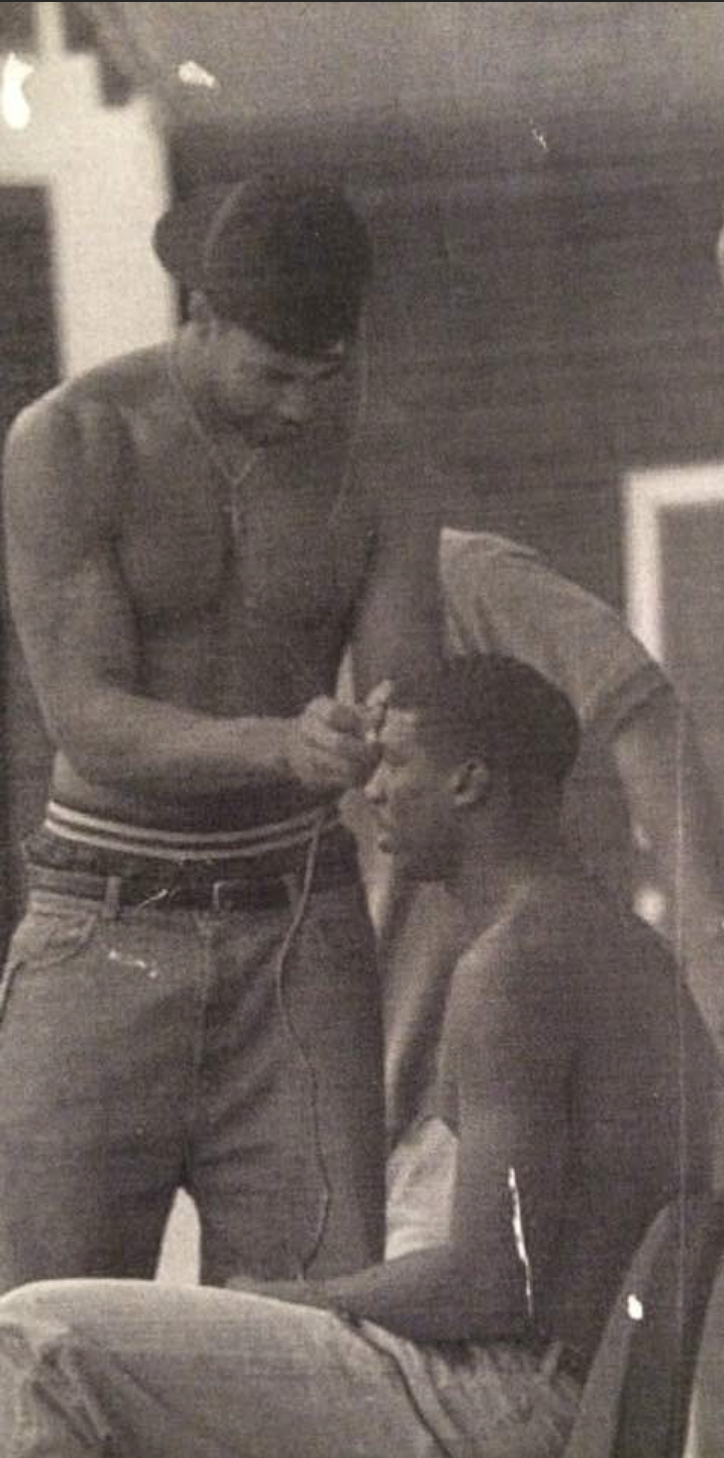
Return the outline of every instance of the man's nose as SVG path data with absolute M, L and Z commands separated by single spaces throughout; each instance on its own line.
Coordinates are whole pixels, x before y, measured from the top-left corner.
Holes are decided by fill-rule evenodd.
M 364 794 L 369 803 L 373 805 L 378 805 L 382 803 L 385 797 L 384 782 L 384 775 L 383 766 L 379 765 L 372 774 L 364 786 Z

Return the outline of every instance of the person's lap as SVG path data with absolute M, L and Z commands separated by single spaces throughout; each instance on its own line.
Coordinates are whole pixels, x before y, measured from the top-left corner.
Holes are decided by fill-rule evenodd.
M 104 1442 L 121 1458 L 249 1458 L 340 1458 L 340 1454 L 374 1454 L 376 1458 L 424 1458 L 442 1451 L 418 1423 L 397 1372 L 338 1317 L 252 1296 L 206 1288 L 177 1290 L 134 1282 L 73 1282 L 24 1287 L 0 1303 L 0 1374 L 11 1346 L 17 1362 L 46 1367 L 52 1374 L 47 1412 L 27 1409 L 20 1417 L 30 1432 L 35 1421 L 38 1433 L 17 1456 L 57 1451 L 59 1458 L 105 1453 Z M 74 1445 L 64 1447 L 66 1421 L 80 1430 Z
M 561 1452 L 576 1406 L 576 1387 L 566 1378 L 543 1375 L 534 1356 L 514 1347 L 416 1347 L 366 1322 L 356 1327 L 335 1314 L 239 1293 L 206 1288 L 163 1288 L 146 1282 L 46 1282 L 21 1289 L 0 1301 L 0 1439 L 13 1458 L 101 1458 L 242 1458 L 465 1458 L 551 1458 Z

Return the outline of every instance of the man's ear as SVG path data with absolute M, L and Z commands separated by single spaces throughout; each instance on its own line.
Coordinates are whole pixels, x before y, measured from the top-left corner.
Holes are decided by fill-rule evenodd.
M 491 782 L 490 772 L 483 761 L 476 759 L 464 762 L 453 771 L 452 787 L 455 803 L 460 806 L 470 806 L 480 803 L 487 797 Z

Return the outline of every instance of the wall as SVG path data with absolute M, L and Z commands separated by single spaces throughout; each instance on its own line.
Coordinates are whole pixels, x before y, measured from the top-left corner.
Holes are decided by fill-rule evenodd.
M 544 159 L 546 153 L 596 164 L 627 155 L 634 144 L 656 157 L 675 139 L 695 136 L 703 147 L 721 136 L 724 90 L 724 33 L 720 5 L 632 0 L 492 3 L 469 0 L 366 0 L 299 0 L 234 4 L 205 0 L 158 4 L 156 0 L 89 4 L 119 66 L 152 88 L 173 128 L 219 128 L 242 151 L 258 130 L 272 126 L 300 151 L 307 140 L 329 162 L 383 176 L 468 175 L 471 167 L 470 135 L 474 133 L 491 169 L 514 171 Z
M 622 602 L 620 484 L 634 468 L 718 458 L 724 448 L 724 303 L 715 261 L 715 242 L 720 222 L 724 167 L 689 155 L 683 149 L 655 162 L 634 152 L 617 166 L 536 170 L 487 175 L 482 157 L 466 182 L 438 180 L 363 193 L 376 237 L 378 278 L 370 326 L 370 412 L 381 470 L 415 443 L 446 472 L 464 478 L 478 498 L 480 519 L 487 527 L 532 541 L 569 574 L 614 602 Z
M 1 123 L 0 186 L 35 183 L 48 187 L 53 220 L 55 293 L 62 374 L 76 372 L 112 355 L 166 337 L 174 306 L 165 275 L 148 250 L 149 233 L 167 195 L 164 151 L 154 131 L 148 101 L 138 98 L 123 108 L 104 108 L 99 96 L 96 64 L 92 57 L 63 51 L 56 6 L 46 2 L 37 6 L 42 50 L 25 90 L 33 115 L 27 130 L 15 132 Z
M 44 393 L 57 379 L 55 306 L 52 295 L 50 221 L 43 187 L 0 187 L 0 349 L 4 366 L 0 374 L 0 441 L 15 414 L 30 397 Z M 13 784 L 5 774 L 0 775 L 0 953 L 15 916 L 18 886 L 17 844 L 14 824 L 15 784 L 33 785 L 46 777 L 48 751 L 28 685 L 16 667 L 18 655 L 10 635 L 3 631 L 8 615 L 1 582 L 0 598 L 6 611 L 0 613 L 0 637 L 7 647 L 0 658 L 4 711 L 0 719 L 0 763 L 13 766 Z M 11 734 L 11 720 L 23 732 Z M 8 714 L 8 705 L 21 712 Z

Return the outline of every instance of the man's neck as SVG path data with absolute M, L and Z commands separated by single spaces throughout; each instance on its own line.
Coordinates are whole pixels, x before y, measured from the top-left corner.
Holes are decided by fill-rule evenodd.
M 482 840 L 469 847 L 462 858 L 454 881 L 448 887 L 461 905 L 471 934 L 476 935 L 502 916 L 509 905 L 534 882 L 550 874 L 572 872 L 573 860 L 558 831 L 546 826 L 531 831 L 525 838 L 510 836 L 503 840 L 499 837 Z
M 216 402 L 213 386 L 206 357 L 195 336 L 192 325 L 187 325 L 181 329 L 171 348 L 173 369 L 186 401 L 208 433 L 215 437 L 231 436 L 241 440 L 240 430 L 221 415 Z
M 227 464 L 232 471 L 254 454 L 255 447 L 248 442 L 239 424 L 223 418 L 217 408 L 206 362 L 195 342 L 189 325 L 182 329 L 173 343 L 170 351 L 171 371 L 182 406 L 209 443 L 231 454 Z
M 189 324 L 181 328 L 171 346 L 171 354 L 175 373 L 182 385 L 184 393 L 206 426 L 213 428 L 213 407 L 209 381 L 205 363 Z

